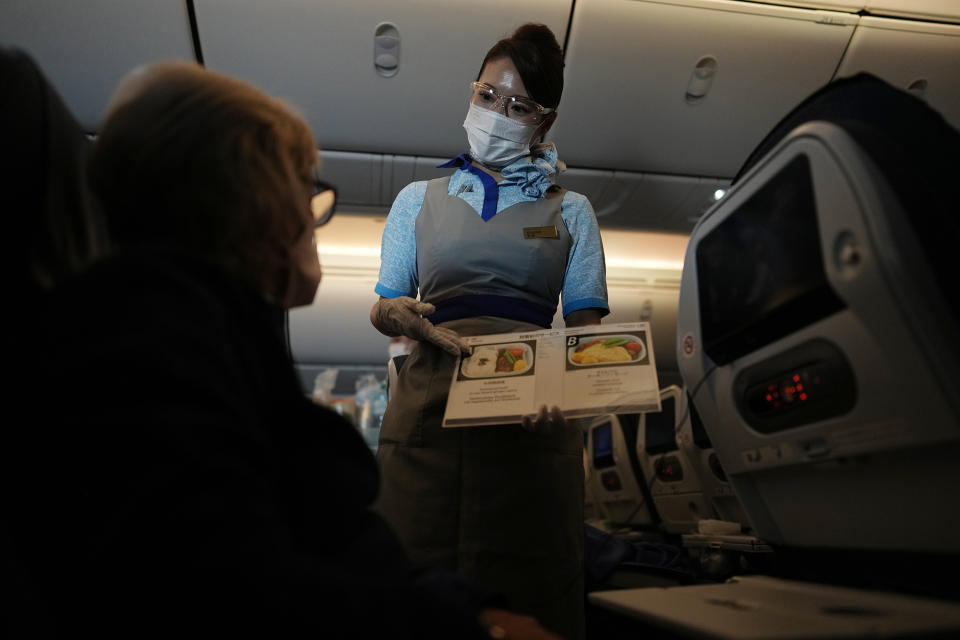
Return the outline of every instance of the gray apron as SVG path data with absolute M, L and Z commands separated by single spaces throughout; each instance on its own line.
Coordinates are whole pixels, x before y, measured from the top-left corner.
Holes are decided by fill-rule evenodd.
M 398 534 L 412 559 L 417 563 L 456 572 L 472 582 L 504 594 L 514 610 L 536 616 L 542 624 L 569 639 L 576 640 L 584 636 L 582 434 L 574 425 L 553 434 L 528 433 L 519 424 L 443 429 L 441 424 L 455 359 L 432 344 L 420 342 L 404 363 L 383 419 L 377 456 L 383 478 L 377 508 Z M 508 207 L 486 222 L 462 199 L 447 195 L 448 178 L 431 181 L 417 223 L 417 248 L 421 298 L 429 302 L 464 293 L 507 293 L 506 284 L 513 280 L 515 295 L 556 301 L 561 288 L 571 241 L 560 215 L 561 194 Z M 537 330 L 537 325 L 490 316 L 452 320 L 443 324 L 464 336 Z M 558 239 L 524 239 L 523 228 L 557 226 Z

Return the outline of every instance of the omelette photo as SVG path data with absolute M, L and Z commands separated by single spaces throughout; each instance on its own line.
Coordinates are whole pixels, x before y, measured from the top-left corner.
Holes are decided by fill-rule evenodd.
M 568 348 L 568 358 L 571 364 L 581 366 L 635 362 L 642 359 L 646 354 L 646 349 L 641 339 L 632 335 L 615 335 L 608 336 L 585 337 L 578 346 Z

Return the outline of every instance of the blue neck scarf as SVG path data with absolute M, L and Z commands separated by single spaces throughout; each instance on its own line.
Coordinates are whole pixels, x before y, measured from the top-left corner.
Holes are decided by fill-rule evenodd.
M 437 166 L 437 168 L 457 167 L 462 170 L 465 170 L 479 177 L 484 188 L 484 197 L 481 214 L 482 221 L 487 221 L 493 217 L 496 213 L 498 200 L 498 186 L 496 180 L 486 172 L 471 163 L 471 159 L 468 153 L 462 153 L 451 160 L 443 164 Z

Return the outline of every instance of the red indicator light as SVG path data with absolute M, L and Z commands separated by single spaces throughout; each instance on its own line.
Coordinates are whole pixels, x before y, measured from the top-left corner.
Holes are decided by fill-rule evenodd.
M 800 380 L 800 376 L 797 374 L 796 373 L 793 377 L 793 381 L 795 382 L 799 382 Z
M 800 399 L 803 401 L 807 400 L 807 394 L 805 393 L 801 393 L 800 395 Z
M 771 401 L 772 401 L 772 396 L 771 394 L 767 394 L 765 397 L 768 402 Z
M 797 391 L 803 391 L 803 385 L 801 384 L 797 384 L 796 387 Z

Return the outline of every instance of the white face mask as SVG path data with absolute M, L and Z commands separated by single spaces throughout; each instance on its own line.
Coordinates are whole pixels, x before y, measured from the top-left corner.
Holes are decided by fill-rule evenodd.
M 471 103 L 463 125 L 467 133 L 471 156 L 482 164 L 494 167 L 502 167 L 529 153 L 530 144 L 539 125 L 519 123 L 497 112 Z

